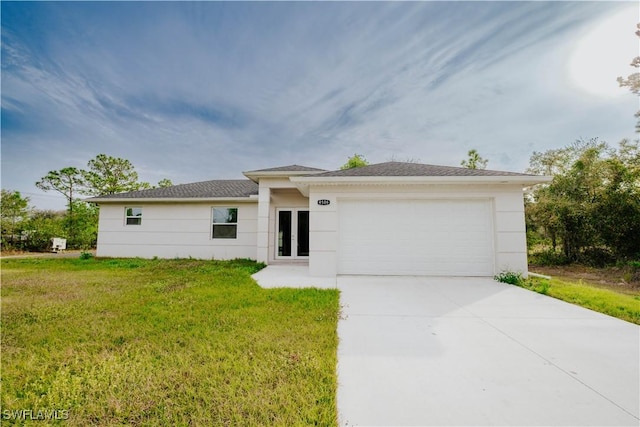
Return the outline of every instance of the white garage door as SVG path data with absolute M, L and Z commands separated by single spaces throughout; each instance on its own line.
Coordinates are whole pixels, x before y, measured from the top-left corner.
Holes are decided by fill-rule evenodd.
M 419 200 L 349 201 L 340 200 L 338 205 L 339 213 L 339 237 L 338 270 L 340 274 L 465 276 L 493 276 L 493 227 L 491 202 L 487 200 Z

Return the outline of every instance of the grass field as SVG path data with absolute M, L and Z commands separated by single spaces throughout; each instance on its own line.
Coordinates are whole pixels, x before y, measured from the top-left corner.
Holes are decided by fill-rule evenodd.
M 27 418 L 56 411 L 69 419 L 51 422 L 69 425 L 164 425 L 251 426 L 336 425 L 336 376 L 337 324 L 339 312 L 338 292 L 331 290 L 260 289 L 249 276 L 261 267 L 250 261 L 237 261 L 78 259 L 2 259 L 2 360 L 2 418 L 5 423 L 21 411 L 32 411 Z
M 577 281 L 554 277 L 550 280 L 532 277 L 521 282 L 522 287 L 596 311 L 634 323 L 640 324 L 640 293 L 622 289 L 618 291 L 580 280 Z

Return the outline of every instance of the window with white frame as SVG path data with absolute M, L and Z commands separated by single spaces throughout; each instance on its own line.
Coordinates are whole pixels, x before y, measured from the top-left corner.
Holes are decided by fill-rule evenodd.
M 213 211 L 212 238 L 215 239 L 235 239 L 237 236 L 237 220 L 238 208 L 215 207 Z
M 141 225 L 142 221 L 142 207 L 125 207 L 125 225 Z

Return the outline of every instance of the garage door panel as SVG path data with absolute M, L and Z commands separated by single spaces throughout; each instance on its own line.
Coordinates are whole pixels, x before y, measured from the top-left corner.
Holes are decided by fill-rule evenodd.
M 440 264 L 416 268 L 415 263 L 402 263 L 392 266 L 388 264 L 383 264 L 375 262 L 364 262 L 366 263 L 349 264 L 345 264 L 345 269 L 352 270 L 358 269 L 359 273 L 342 273 L 345 274 L 366 274 L 389 275 L 414 275 L 445 276 L 455 275 L 464 276 L 486 276 L 486 266 L 482 263 L 468 265 L 462 273 L 457 270 L 458 265 L 454 263 L 441 262 Z
M 493 231 L 491 203 L 487 200 L 454 200 L 378 201 L 339 201 L 339 238 L 338 269 L 341 274 L 449 275 L 488 276 L 493 274 Z

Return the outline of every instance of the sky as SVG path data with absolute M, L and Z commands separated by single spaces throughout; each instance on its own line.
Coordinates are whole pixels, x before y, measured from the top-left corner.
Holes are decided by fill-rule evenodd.
M 71 166 L 82 168 L 99 153 L 131 160 L 142 180 L 153 184 L 166 177 L 176 184 L 215 179 L 240 179 L 243 171 L 297 164 L 335 170 L 356 152 L 372 163 L 401 160 L 458 167 L 470 148 L 489 160 L 488 169 L 525 172 L 532 152 L 563 147 L 577 139 L 597 137 L 614 145 L 624 138 L 636 138 L 634 113 L 639 109 L 638 97 L 617 85 L 616 78 L 636 71 L 629 64 L 639 51 L 639 39 L 634 34 L 640 13 L 639 2 L 95 2 L 2 2 L 1 149 L 1 188 L 20 191 L 38 209 L 64 209 L 63 196 L 38 190 L 34 184 L 49 171 Z

